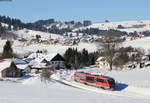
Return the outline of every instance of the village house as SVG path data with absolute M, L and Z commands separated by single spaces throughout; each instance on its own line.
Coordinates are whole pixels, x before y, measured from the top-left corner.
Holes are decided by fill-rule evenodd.
M 44 38 L 40 38 L 38 42 L 39 43 L 43 44 L 48 45 L 52 44 L 52 41 Z
M 46 67 L 47 63 L 42 62 L 43 58 L 37 58 L 33 60 L 29 63 L 29 65 L 28 66 L 30 70 L 28 71 L 31 73 L 37 73 L 41 70 Z
M 58 53 L 54 53 L 52 54 L 46 55 L 43 61 L 47 62 L 49 64 L 47 65 L 51 65 L 54 69 L 63 69 L 64 67 L 64 61 L 65 61 L 63 57 Z
M 59 43 L 63 45 L 67 45 L 71 44 L 72 40 L 68 39 L 61 39 L 63 40 L 58 40 L 58 44 Z
M 24 38 L 20 38 L 19 40 L 18 38 L 18 41 L 23 43 L 28 42 L 28 40 Z
M 51 53 L 53 54 L 44 55 L 40 54 L 39 58 L 38 56 L 34 57 L 32 53 L 29 57 L 31 58 L 32 57 L 36 58 L 32 60 L 29 64 L 30 72 L 33 73 L 37 73 L 41 71 L 41 73 L 43 69 L 50 66 L 54 69 L 52 70 L 59 69 L 63 69 L 64 67 L 64 59 L 61 55 L 56 53 Z
M 28 63 L 30 63 L 26 61 L 21 59 L 15 58 L 13 58 L 12 61 L 14 62 L 18 69 L 19 69 L 24 73 L 25 73 L 29 72 Z
M 99 57 L 96 61 L 96 66 L 99 68 L 105 68 L 109 66 L 109 64 L 104 57 Z
M 16 64 L 11 60 L 1 60 L 0 63 L 0 78 L 5 77 L 20 77 L 24 75 L 21 69 L 17 68 Z

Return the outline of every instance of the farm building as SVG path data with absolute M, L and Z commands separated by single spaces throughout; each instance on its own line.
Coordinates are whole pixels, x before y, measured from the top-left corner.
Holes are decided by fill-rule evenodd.
M 104 68 L 109 66 L 109 64 L 104 57 L 99 57 L 96 61 L 96 66 L 100 68 Z
M 16 64 L 11 60 L 1 60 L 0 63 L 0 78 L 5 77 L 19 77 L 23 76 L 23 73 L 21 69 L 17 68 Z
M 52 54 L 46 55 L 44 59 L 43 58 L 43 63 L 44 61 L 48 63 L 48 65 L 50 65 L 55 69 L 59 69 L 64 68 L 64 61 L 65 61 L 63 57 L 59 54 L 58 53 L 54 53 Z
M 60 54 L 54 53 L 53 54 L 49 54 L 44 56 L 44 55 L 38 57 L 32 60 L 29 64 L 30 69 L 31 73 L 36 73 L 43 69 L 44 68 L 48 66 L 50 66 L 54 69 L 59 69 L 64 68 L 64 59 Z

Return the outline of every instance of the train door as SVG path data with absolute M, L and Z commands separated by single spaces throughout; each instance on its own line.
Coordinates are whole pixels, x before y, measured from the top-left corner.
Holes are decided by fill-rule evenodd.
M 96 78 L 96 85 L 100 87 L 107 88 L 109 88 L 109 85 L 106 79 Z
M 75 81 L 79 81 L 80 79 L 80 78 L 79 74 L 75 73 L 74 75 L 74 79 Z

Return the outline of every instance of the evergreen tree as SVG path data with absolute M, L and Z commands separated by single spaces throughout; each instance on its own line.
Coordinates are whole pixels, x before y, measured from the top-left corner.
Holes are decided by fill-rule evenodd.
M 75 68 L 76 69 L 80 67 L 81 66 L 85 66 L 94 65 L 96 60 L 98 57 L 98 53 L 91 53 L 89 54 L 87 50 L 83 49 L 82 52 L 79 52 L 76 47 L 76 49 L 68 48 L 70 49 L 67 49 L 64 55 L 65 61 L 66 66 L 69 67 L 67 66 L 71 67 L 70 66 Z
M 11 30 L 11 25 L 8 25 L 8 30 L 12 31 Z
M 82 65 L 84 66 L 88 66 L 89 56 L 88 51 L 84 49 L 82 51 Z
M 6 43 L 3 48 L 3 53 L 2 54 L 3 58 L 12 58 L 13 56 L 13 49 L 11 47 L 11 42 L 7 40 Z

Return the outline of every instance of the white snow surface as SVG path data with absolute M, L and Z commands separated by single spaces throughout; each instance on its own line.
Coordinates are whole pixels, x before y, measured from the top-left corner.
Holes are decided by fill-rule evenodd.
M 39 74 L 35 75 L 23 80 L 22 83 L 7 82 L 1 81 L 0 82 L 0 92 L 1 90 L 0 97 L 0 103 L 29 103 L 50 103 L 48 102 L 55 103 L 86 103 L 137 103 L 149 103 L 150 97 L 149 77 L 150 69 L 146 68 L 142 69 L 137 69 L 129 71 L 116 71 L 108 72 L 107 75 L 113 77 L 117 81 L 119 81 L 127 85 L 127 87 L 121 87 L 116 91 L 111 91 L 103 90 L 99 88 L 93 87 L 88 86 L 74 82 L 73 82 L 66 78 L 70 76 L 71 78 L 70 74 L 73 74 L 74 71 L 66 73 L 62 71 L 64 74 L 60 76 L 61 78 L 57 77 L 60 78 L 57 80 L 62 80 L 71 85 L 76 87 L 78 88 L 71 87 L 67 85 L 62 84 L 58 82 L 45 79 L 41 79 Z M 82 71 L 88 71 L 101 72 L 101 69 L 97 68 L 92 68 L 92 71 L 89 67 L 89 69 L 82 69 Z M 117 85 L 123 86 L 123 84 L 119 84 Z M 148 81 L 147 83 L 144 81 Z
M 94 43 L 79 43 L 78 45 L 70 46 L 63 46 L 59 44 L 53 45 L 55 44 L 51 45 L 37 44 L 26 45 L 25 43 L 18 42 L 20 41 L 15 40 L 12 47 L 13 47 L 13 51 L 18 54 L 24 55 L 27 54 L 34 52 L 36 52 L 38 50 L 47 50 L 49 54 L 50 53 L 58 53 L 62 54 L 66 52 L 65 51 L 69 48 L 78 48 L 79 52 L 80 51 L 84 48 L 88 50 L 90 52 L 98 51 L 97 50 L 97 45 Z M 150 37 L 143 37 L 143 38 L 130 41 L 127 41 L 123 43 L 123 46 L 127 46 L 140 47 L 145 49 L 148 50 L 150 49 L 150 46 L 147 44 L 150 44 Z M 0 40 L 0 52 L 4 51 L 3 50 L 3 46 L 5 45 L 6 40 Z
M 134 32 L 135 31 L 140 32 L 148 30 L 150 30 L 150 20 L 141 20 L 137 21 L 127 21 L 113 22 L 109 22 L 105 23 L 107 22 L 101 23 L 95 23 L 87 27 L 83 27 L 79 29 L 92 28 L 98 28 L 102 30 L 106 30 L 113 29 L 123 31 L 125 31 L 129 33 L 130 32 Z M 133 28 L 131 27 L 135 25 L 146 25 L 140 28 Z M 124 29 L 120 29 L 116 28 L 119 26 L 117 25 L 122 25 L 122 26 L 127 28 Z
M 12 47 L 13 47 L 13 51 L 16 53 L 24 55 L 22 54 L 26 54 L 30 53 L 35 52 L 38 50 L 47 50 L 49 54 L 50 52 L 50 54 L 57 53 L 64 54 L 67 49 L 70 48 L 78 48 L 79 52 L 80 51 L 85 48 L 86 49 L 90 52 L 98 51 L 97 50 L 97 45 L 94 43 L 79 43 L 79 45 L 69 46 L 63 46 L 58 44 L 54 45 L 50 45 L 38 44 L 24 45 L 24 43 L 20 43 L 19 41 L 15 40 Z M 149 50 L 150 48 L 150 46 L 147 44 L 150 44 L 150 37 L 143 37 L 143 38 L 130 41 L 127 41 L 123 43 L 123 46 L 129 46 L 144 48 L 142 49 Z M 4 51 L 3 50 L 3 46 L 5 45 L 6 40 L 0 40 L 0 52 Z
M 13 32 L 19 36 L 17 37 L 29 39 L 34 38 L 37 36 L 35 35 L 40 35 L 41 37 L 42 38 L 47 40 L 48 39 L 51 37 L 53 39 L 63 38 L 62 37 L 61 35 L 49 33 L 38 31 L 26 29 L 22 29 L 22 30 L 15 31 Z
M 0 72 L 9 67 L 11 63 L 11 60 L 3 60 L 5 61 L 0 61 Z
M 0 24 L 4 27 L 8 27 L 8 24 L 4 23 L 2 23 Z
M 36 75 L 34 75 L 34 76 L 24 80 L 22 83 L 22 84 L 27 85 L 31 85 L 40 86 L 44 86 L 48 85 L 48 86 L 55 83 L 54 82 L 54 81 L 47 78 L 42 77 L 38 74 Z
M 14 52 L 18 54 L 24 55 L 27 54 L 34 52 L 36 52 L 38 50 L 45 50 L 49 51 L 47 52 L 51 54 L 53 53 L 57 53 L 64 54 L 67 49 L 70 48 L 78 48 L 79 51 L 82 51 L 84 48 L 90 52 L 93 52 L 97 50 L 97 48 L 95 44 L 93 43 L 81 43 L 77 45 L 73 46 L 63 46 L 58 44 L 54 45 L 50 45 L 38 44 L 25 45 L 24 43 L 20 43 L 19 41 L 15 40 L 12 47 Z M 6 40 L 0 40 L 0 48 L 1 46 L 0 51 L 1 52 L 3 51 L 3 47 L 5 44 Z
M 150 37 L 145 37 L 143 38 L 130 41 L 127 41 L 122 45 L 126 46 L 130 46 L 138 48 L 142 48 L 146 50 L 149 50 L 150 48 L 149 43 L 150 45 Z

